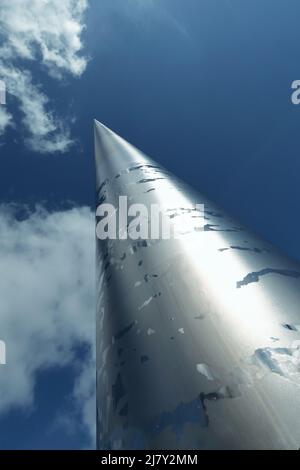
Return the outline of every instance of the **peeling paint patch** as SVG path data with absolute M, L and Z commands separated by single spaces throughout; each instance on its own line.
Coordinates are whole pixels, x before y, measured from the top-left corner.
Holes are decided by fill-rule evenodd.
M 202 363 L 198 364 L 196 364 L 196 368 L 199 373 L 205 376 L 208 380 L 212 381 L 216 379 L 217 379 L 217 377 L 213 370 L 206 364 Z
M 144 302 L 140 307 L 139 305 L 139 310 L 141 310 L 146 307 L 146 306 L 150 304 L 150 303 L 153 299 L 153 296 L 150 297 L 146 300 Z
M 103 203 L 106 199 L 106 193 L 104 194 L 100 197 L 99 198 L 97 202 L 98 205 L 104 204 Z
M 204 231 L 210 231 L 227 232 L 237 232 L 241 230 L 236 228 L 230 229 L 214 228 L 216 227 L 220 227 L 220 225 L 216 224 L 205 224 L 204 227 Z
M 127 326 L 121 330 L 115 335 L 113 336 L 114 340 L 119 340 L 133 328 L 133 326 L 137 324 L 137 321 L 135 320 Z
M 159 276 L 156 274 L 145 274 L 144 277 L 145 282 L 148 282 L 149 278 L 156 278 Z
M 140 164 L 129 168 L 128 171 L 130 171 L 130 172 L 142 169 L 147 169 L 147 168 L 151 169 L 155 169 L 162 170 L 164 169 L 158 165 L 148 164 Z
M 269 274 L 278 274 L 284 276 L 292 277 L 295 278 L 299 278 L 300 276 L 300 272 L 291 270 L 281 269 L 266 268 L 262 270 L 257 272 L 252 272 L 248 274 L 244 277 L 242 281 L 238 281 L 235 286 L 238 288 L 245 286 L 251 283 L 258 282 L 260 277 Z
M 260 249 L 256 247 L 252 248 L 238 246 L 234 246 L 234 245 L 232 246 L 218 249 L 218 251 L 223 252 L 231 249 L 233 250 L 237 250 L 253 252 L 255 253 L 270 252 L 270 250 L 264 249 Z
M 109 181 L 110 180 L 106 178 L 100 185 L 97 191 L 99 193 L 103 188 Z
M 197 424 L 203 427 L 207 427 L 207 420 L 201 399 L 197 398 L 187 403 L 181 402 L 178 405 L 173 411 L 167 412 L 167 411 L 162 413 L 156 417 L 152 426 L 152 435 L 158 435 L 165 429 L 170 426 L 173 432 L 178 439 L 182 437 L 184 430 L 185 425 L 190 424 Z
M 149 246 L 146 240 L 138 240 L 137 242 L 133 243 L 130 249 L 132 254 L 136 253 L 140 248 L 147 248 Z
M 138 181 L 137 180 L 137 184 L 141 184 L 145 183 L 152 182 L 159 180 L 162 180 L 166 178 L 160 177 L 157 178 L 145 178 Z
M 205 415 L 205 426 L 207 427 L 209 424 L 209 416 L 207 410 L 207 408 L 205 402 L 208 401 L 218 401 L 227 398 L 235 398 L 234 394 L 232 394 L 232 392 L 229 387 L 221 387 L 220 389 L 215 392 L 205 393 L 200 393 L 200 398 Z
M 147 333 L 148 336 L 155 334 L 155 330 L 154 330 L 150 328 L 148 328 Z
M 300 329 L 300 325 L 286 324 L 282 324 L 283 327 L 291 331 L 299 331 Z
M 153 296 L 153 298 L 157 298 L 161 296 L 162 294 L 163 293 L 159 292 Z
M 255 356 L 262 366 L 273 373 L 283 376 L 291 380 L 291 381 L 300 383 L 299 356 L 299 348 L 268 348 L 260 348 L 255 351 Z

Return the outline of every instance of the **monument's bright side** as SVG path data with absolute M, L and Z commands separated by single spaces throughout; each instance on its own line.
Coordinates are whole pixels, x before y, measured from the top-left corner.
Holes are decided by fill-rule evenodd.
M 149 208 L 152 204 L 165 205 L 165 216 L 181 225 L 184 233 L 186 216 L 193 221 L 183 237 L 163 239 L 97 238 L 97 441 L 99 449 L 299 449 L 300 440 L 300 267 L 267 243 L 251 233 L 213 204 L 97 121 L 95 125 L 95 142 L 97 185 L 97 207 L 104 203 L 112 204 L 118 212 L 119 196 L 126 196 L 131 204 L 141 204 Z M 194 210 L 195 203 L 204 204 L 204 210 Z M 200 231 L 196 219 L 203 221 Z

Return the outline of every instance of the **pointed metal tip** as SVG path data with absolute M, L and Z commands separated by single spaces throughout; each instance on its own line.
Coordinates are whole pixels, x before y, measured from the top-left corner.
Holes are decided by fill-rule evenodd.
M 96 119 L 94 119 L 94 127 L 100 129 L 104 127 L 105 127 L 101 122 Z
M 101 126 L 106 127 L 103 123 L 96 119 L 94 119 L 94 124 L 97 125 Z
M 121 140 L 121 137 L 104 124 L 96 119 L 94 119 L 94 129 L 95 137 L 96 137 L 102 140 L 105 139 L 109 138 L 112 139 L 112 138 L 116 140 L 117 139 Z
M 99 186 L 104 177 L 109 178 L 128 168 L 137 164 L 143 164 L 150 161 L 149 157 L 147 157 L 140 151 L 124 139 L 102 123 L 95 119 L 94 120 L 95 153 L 95 155 L 97 178 L 97 185 Z
M 94 119 L 94 126 L 98 128 L 99 129 L 103 129 L 107 130 L 111 132 L 114 132 L 104 124 L 96 119 Z

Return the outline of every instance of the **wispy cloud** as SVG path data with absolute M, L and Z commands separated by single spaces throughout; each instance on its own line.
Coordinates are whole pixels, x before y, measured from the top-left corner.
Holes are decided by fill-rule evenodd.
M 0 104 L 0 137 L 5 132 L 8 127 L 8 126 L 12 124 L 12 117 L 10 113 L 5 109 L 3 105 L 1 106 Z
M 16 219 L 16 212 L 24 212 L 24 208 L 5 205 L 0 205 L 0 337 L 6 342 L 7 356 L 7 364 L 0 369 L 0 414 L 17 407 L 28 408 L 34 403 L 34 395 L 37 373 L 50 367 L 70 366 L 77 365 L 75 386 L 73 396 L 76 407 L 76 414 L 63 418 L 73 423 L 75 427 L 84 425 L 91 438 L 91 443 L 95 442 L 95 379 L 94 324 L 95 295 L 94 290 L 94 227 L 93 216 L 89 208 L 74 209 L 50 214 L 41 207 L 21 220 Z M 83 363 L 76 350 L 79 344 L 86 344 L 89 352 Z M 78 421 L 74 420 L 75 415 L 81 417 Z
M 63 119 L 55 115 L 54 111 L 50 109 L 48 99 L 40 84 L 35 81 L 30 70 L 32 63 L 40 65 L 52 78 L 59 80 L 68 75 L 79 77 L 85 70 L 87 63 L 87 58 L 82 55 L 82 45 L 81 34 L 84 28 L 84 15 L 87 8 L 87 0 L 2 0 L 0 11 L 0 37 L 1 41 L 0 54 L 0 76 L 6 83 L 8 94 L 14 95 L 18 100 L 23 117 L 22 121 L 28 133 L 27 144 L 34 150 L 42 153 L 67 151 L 72 143 L 69 130 Z M 0 132 L 4 132 L 8 125 L 8 112 L 1 110 L 0 121 Z

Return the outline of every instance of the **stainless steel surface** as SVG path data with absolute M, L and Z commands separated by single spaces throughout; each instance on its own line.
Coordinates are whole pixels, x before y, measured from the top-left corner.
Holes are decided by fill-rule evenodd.
M 118 195 L 128 195 L 131 202 L 166 204 L 172 217 L 194 216 L 190 204 L 205 203 L 205 212 L 199 215 L 203 218 L 204 230 L 184 239 L 136 241 L 122 240 L 97 241 L 97 425 L 98 449 L 298 449 L 300 445 L 300 313 L 300 266 L 248 231 L 200 194 L 190 188 L 97 121 L 95 125 L 95 143 L 97 178 L 97 205 L 105 201 L 117 205 Z

